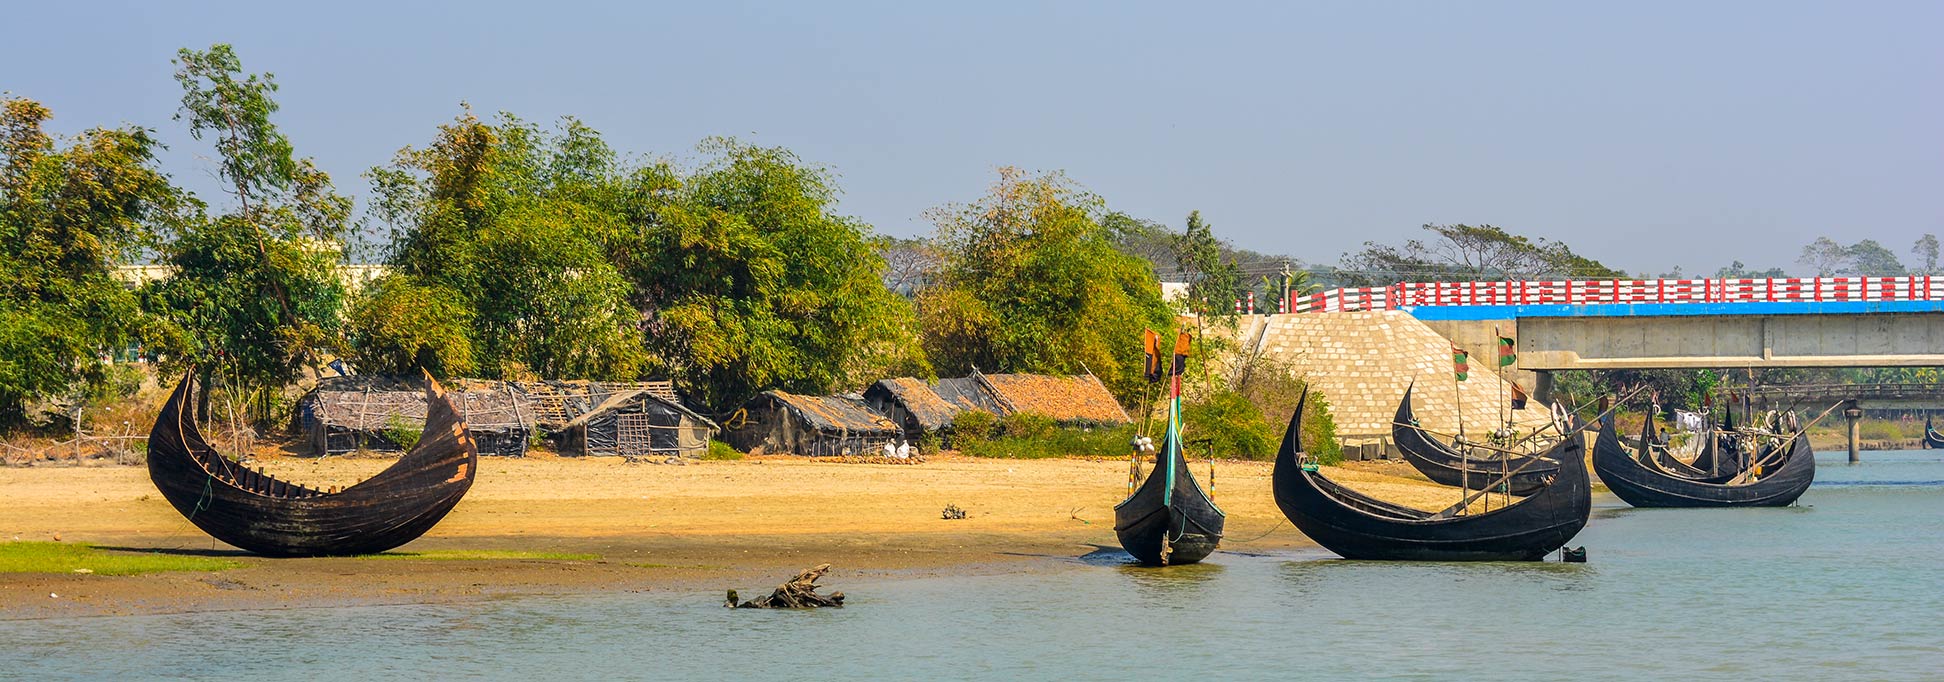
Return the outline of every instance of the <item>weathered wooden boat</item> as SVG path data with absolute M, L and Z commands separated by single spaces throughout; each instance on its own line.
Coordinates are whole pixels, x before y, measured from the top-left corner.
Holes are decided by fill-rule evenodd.
M 1429 512 L 1385 502 L 1351 490 L 1323 476 L 1304 454 L 1301 442 L 1302 401 L 1292 417 L 1273 468 L 1273 493 L 1278 506 L 1298 529 L 1324 547 L 1349 559 L 1452 561 L 1534 561 L 1562 547 L 1586 525 L 1591 507 L 1590 486 L 1585 465 L 1584 442 L 1577 428 L 1542 454 L 1559 465 L 1555 478 L 1528 497 L 1502 508 L 1478 514 L 1460 515 L 1464 502 L 1439 512 Z
M 1593 466 L 1600 479 L 1614 494 L 1634 507 L 1689 507 L 1786 506 L 1793 503 L 1813 482 L 1815 470 L 1814 456 L 1805 434 L 1797 434 L 1786 446 L 1787 452 L 1765 451 L 1760 459 L 1771 460 L 1769 474 L 1759 477 L 1734 476 L 1721 482 L 1683 478 L 1644 465 L 1624 450 L 1618 436 L 1610 424 L 1603 424 L 1594 449 Z
M 195 388 L 193 373 L 185 377 L 168 400 L 149 435 L 147 459 L 151 479 L 167 500 L 195 525 L 224 543 L 264 556 L 285 557 L 369 554 L 391 549 L 417 538 L 441 520 L 469 490 L 477 470 L 477 450 L 455 405 L 436 382 L 427 377 L 427 419 L 419 441 L 393 465 L 369 479 L 334 493 L 313 489 L 274 478 L 226 458 L 207 442 L 191 414 Z
M 1944 435 L 1939 432 L 1933 427 L 1931 415 L 1926 415 L 1925 433 L 1923 439 L 1924 447 L 1933 449 L 1944 449 Z
M 1714 463 L 1719 455 L 1717 448 L 1723 440 L 1732 444 L 1738 436 L 1731 434 L 1704 433 L 1699 435 L 1705 439 L 1701 451 L 1691 463 L 1681 461 L 1664 450 L 1655 450 L 1653 464 L 1668 474 L 1684 478 L 1715 483 L 1723 483 L 1731 480 L 1740 473 L 1740 461 L 1738 457 L 1727 457 L 1720 466 Z
M 1506 480 L 1504 490 L 1494 488 L 1495 492 L 1509 492 L 1516 495 L 1528 495 L 1544 487 L 1559 474 L 1560 466 L 1558 462 L 1530 455 L 1504 455 L 1494 458 L 1466 458 L 1446 444 L 1434 439 L 1417 426 L 1412 405 L 1413 386 L 1407 389 L 1394 416 L 1392 439 L 1404 459 L 1433 482 L 1443 485 L 1479 490 L 1496 481 L 1507 471 L 1518 471 Z
M 1225 516 L 1194 478 L 1174 436 L 1171 432 L 1156 455 L 1155 465 L 1139 489 L 1115 507 L 1116 533 L 1124 549 L 1142 563 L 1152 565 L 1179 565 L 1200 562 L 1216 550 L 1223 535 Z
M 1185 369 L 1189 341 L 1185 333 L 1179 336 L 1170 376 L 1168 422 L 1162 444 L 1155 456 L 1154 465 L 1141 485 L 1115 507 L 1115 532 L 1124 549 L 1139 562 L 1150 565 L 1179 565 L 1199 562 L 1214 552 L 1222 537 L 1226 517 L 1193 477 L 1181 448 L 1180 377 Z M 1150 342 L 1150 368 L 1158 360 Z M 1151 371 L 1150 377 L 1158 377 L 1158 373 Z

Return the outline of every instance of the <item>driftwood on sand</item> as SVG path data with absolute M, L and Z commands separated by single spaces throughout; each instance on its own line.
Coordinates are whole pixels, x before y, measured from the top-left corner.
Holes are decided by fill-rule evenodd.
M 824 595 L 816 594 L 818 586 L 814 583 L 829 570 L 830 564 L 822 564 L 813 568 L 802 571 L 790 580 L 778 586 L 770 595 L 738 603 L 738 596 L 736 590 L 729 590 L 724 606 L 732 608 L 796 608 L 841 607 L 845 598 L 841 591 Z

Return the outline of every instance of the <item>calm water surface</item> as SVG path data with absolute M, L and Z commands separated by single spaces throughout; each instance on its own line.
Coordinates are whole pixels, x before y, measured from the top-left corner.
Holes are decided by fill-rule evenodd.
M 1342 561 L 1325 553 L 1217 554 L 1205 565 L 1153 570 L 1119 565 L 1124 558 L 1096 555 L 1060 568 L 992 577 L 844 583 L 852 608 L 801 612 L 729 611 L 718 606 L 719 593 L 506 599 L 462 606 L 403 606 L 106 618 L 0 623 L 0 678 L 11 679 L 1027 679 L 1625 679 L 1773 679 L 1852 680 L 1944 678 L 1944 456 L 1933 452 L 1871 452 L 1855 467 L 1833 452 L 1819 456 L 1818 480 L 1798 508 L 1759 510 L 1634 510 L 1606 495 L 1596 499 L 1595 519 L 1574 543 L 1589 546 L 1589 564 L 1394 564 Z

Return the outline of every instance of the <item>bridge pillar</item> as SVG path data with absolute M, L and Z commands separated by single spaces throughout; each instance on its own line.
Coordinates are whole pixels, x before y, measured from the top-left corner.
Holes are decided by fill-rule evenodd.
M 1860 462 L 1860 426 L 1863 412 L 1854 401 L 1848 401 L 1844 410 L 1844 414 L 1848 422 L 1848 460 L 1851 464 Z
M 1534 371 L 1535 379 L 1534 389 L 1531 396 L 1538 404 L 1549 408 L 1553 402 L 1554 384 L 1553 371 Z

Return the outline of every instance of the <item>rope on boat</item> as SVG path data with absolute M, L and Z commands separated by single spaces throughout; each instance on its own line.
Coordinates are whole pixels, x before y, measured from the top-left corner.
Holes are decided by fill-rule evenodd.
M 1283 524 L 1289 522 L 1286 518 L 1278 521 L 1271 529 L 1259 535 L 1252 538 L 1241 540 L 1230 540 L 1230 544 L 1244 544 L 1261 540 L 1282 527 Z
M 213 499 L 213 485 L 214 475 L 206 472 L 205 486 L 197 502 L 188 515 L 188 519 L 193 521 L 196 514 L 200 511 L 209 508 L 209 504 Z

